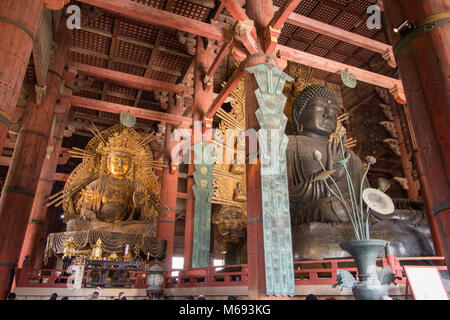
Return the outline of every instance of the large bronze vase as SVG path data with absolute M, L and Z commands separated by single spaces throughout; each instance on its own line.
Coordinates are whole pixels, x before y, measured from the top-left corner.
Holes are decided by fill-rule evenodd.
M 356 240 L 345 242 L 340 244 L 340 247 L 350 253 L 356 262 L 359 280 L 353 288 L 353 294 L 356 300 L 380 300 L 381 296 L 388 295 L 388 289 L 387 285 L 382 285 L 378 278 L 376 267 L 376 261 L 378 254 L 386 245 L 386 241 L 382 240 L 371 239 L 369 240 Z

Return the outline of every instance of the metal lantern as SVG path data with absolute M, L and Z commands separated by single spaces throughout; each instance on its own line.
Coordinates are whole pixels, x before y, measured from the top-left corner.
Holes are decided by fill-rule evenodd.
M 102 243 L 101 239 L 98 239 L 95 245 L 94 244 L 92 248 L 91 259 L 94 260 L 102 260 Z
M 149 274 L 146 282 L 148 286 L 146 290 L 148 294 L 151 294 L 162 293 L 162 286 L 164 282 L 163 272 L 163 268 L 160 265 L 156 264 L 149 269 Z
M 76 245 L 73 240 L 73 238 L 71 237 L 68 242 L 65 243 L 64 254 L 63 258 L 70 258 L 74 256 L 75 256 L 76 252 Z

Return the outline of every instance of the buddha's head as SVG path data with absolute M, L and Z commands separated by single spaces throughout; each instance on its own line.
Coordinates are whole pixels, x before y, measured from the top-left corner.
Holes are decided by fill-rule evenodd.
M 124 152 L 111 152 L 108 159 L 108 164 L 109 170 L 112 176 L 116 178 L 122 178 L 129 172 L 132 162 L 132 158 L 131 154 Z
M 301 134 L 319 138 L 328 138 L 330 134 L 335 131 L 337 124 L 337 119 L 336 115 L 338 108 L 338 97 L 329 89 L 320 85 L 312 85 L 307 87 L 306 87 L 296 99 L 293 105 L 293 119 L 295 124 L 296 134 Z

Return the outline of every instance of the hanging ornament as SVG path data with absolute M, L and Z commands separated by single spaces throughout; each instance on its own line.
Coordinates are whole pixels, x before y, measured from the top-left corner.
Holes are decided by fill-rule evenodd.
M 130 112 L 124 113 L 126 112 L 121 112 L 120 115 L 120 122 L 125 126 L 131 128 L 136 124 L 136 117 L 129 113 Z
M 341 78 L 345 86 L 352 88 L 355 88 L 357 84 L 357 81 L 355 76 L 346 69 L 345 71 L 340 71 Z

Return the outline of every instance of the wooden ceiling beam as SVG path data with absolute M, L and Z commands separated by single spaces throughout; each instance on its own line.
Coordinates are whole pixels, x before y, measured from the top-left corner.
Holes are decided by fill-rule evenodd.
M 397 88 L 400 94 L 400 98 L 406 100 L 404 95 L 403 86 L 401 80 L 396 79 L 362 69 L 351 66 L 318 56 L 281 45 L 278 45 L 277 50 L 280 58 L 284 59 L 329 72 L 334 73 L 341 71 L 347 70 L 355 76 L 357 80 L 378 86 L 389 89 L 393 89 Z
M 291 13 L 287 19 L 286 22 L 295 26 L 299 27 L 324 35 L 364 48 L 381 54 L 388 57 L 387 61 L 391 67 L 395 67 L 396 65 L 395 59 L 393 53 L 392 46 L 342 29 L 299 14 Z M 273 10 L 279 10 L 276 6 Z
M 230 41 L 234 37 L 234 33 L 216 26 L 166 11 L 158 9 L 142 4 L 127 0 L 116 0 L 112 1 L 108 0 L 80 0 L 78 1 L 110 11 L 115 12 L 134 19 L 170 29 L 179 30 L 222 42 Z
M 168 113 L 133 107 L 99 100 L 76 96 L 71 96 L 71 105 L 82 108 L 118 114 L 122 112 L 128 112 L 138 118 L 174 124 L 174 125 L 189 126 L 192 124 L 192 119 L 187 117 L 179 116 Z
M 286 0 L 283 5 L 283 6 L 278 9 L 275 13 L 273 17 L 268 26 L 272 27 L 274 29 L 280 30 L 286 21 L 296 8 L 302 0 Z M 275 12 L 275 7 L 274 10 Z
M 144 77 L 148 79 L 151 73 L 154 68 L 153 64 L 156 57 L 158 48 L 159 48 L 162 36 L 163 31 L 159 29 L 154 45 L 154 47 L 149 58 L 146 67 L 145 65 L 145 69 Z M 141 99 L 142 94 L 143 90 L 139 90 L 136 96 L 135 102 L 134 103 L 134 107 L 138 107 Z M 168 0 L 168 1 L 164 9 L 164 10 L 169 11 L 171 10 L 174 2 L 174 0 Z
M 225 57 L 227 56 L 230 51 L 231 45 L 232 45 L 232 41 L 229 42 L 224 44 L 223 44 L 221 49 L 215 58 L 207 73 L 207 77 L 208 77 L 212 78 L 214 75 L 217 69 L 222 62 Z
M 244 62 L 239 65 L 238 69 L 236 69 L 231 77 L 221 91 L 214 100 L 212 104 L 206 113 L 206 117 L 212 119 L 217 111 L 222 105 L 231 93 L 236 87 L 245 73 L 245 69 L 246 63 Z
M 165 82 L 153 79 L 146 78 L 130 74 L 89 65 L 75 62 L 69 62 L 69 66 L 72 66 L 78 68 L 78 72 L 97 78 L 105 79 L 125 87 L 148 91 L 152 91 L 157 90 L 178 93 L 185 93 L 189 95 L 193 95 L 193 89 L 185 86 Z

